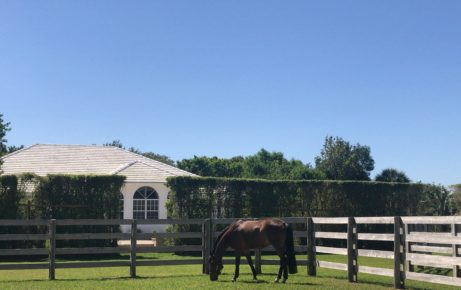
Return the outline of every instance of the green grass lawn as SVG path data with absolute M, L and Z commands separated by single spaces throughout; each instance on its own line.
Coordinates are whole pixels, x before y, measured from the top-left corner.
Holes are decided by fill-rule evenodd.
M 393 282 L 392 278 L 359 273 L 359 283 L 348 283 L 346 272 L 319 268 L 317 277 L 308 277 L 304 266 L 298 266 L 299 273 L 290 276 L 286 284 L 273 284 L 278 268 L 277 266 L 262 265 L 263 274 L 258 277 L 260 281 L 253 281 L 248 265 L 242 263 L 240 279 L 235 283 L 231 282 L 234 265 L 225 265 L 223 274 L 217 282 L 211 282 L 208 276 L 201 274 L 201 265 L 173 266 L 137 267 L 138 278 L 134 279 L 129 278 L 129 267 L 73 269 L 56 269 L 56 281 L 47 281 L 48 270 L 0 270 L 0 289 L 218 289 L 265 289 L 272 287 L 280 289 L 393 289 Z M 452 287 L 406 280 L 407 289 L 457 289 L 456 287 Z M 378 267 L 392 268 L 392 260 L 368 258 L 361 258 L 359 264 Z M 152 259 L 181 259 L 198 257 L 186 257 L 169 254 L 149 254 L 142 257 Z M 336 255 L 319 255 L 318 259 L 334 262 L 345 262 L 345 257 Z M 298 259 L 306 257 L 300 255 Z

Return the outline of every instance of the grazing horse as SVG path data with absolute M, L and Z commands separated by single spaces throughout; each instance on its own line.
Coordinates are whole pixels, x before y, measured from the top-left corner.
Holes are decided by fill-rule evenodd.
M 251 268 L 254 280 L 257 280 L 256 271 L 253 265 L 250 253 L 250 249 L 261 249 L 271 245 L 274 247 L 277 254 L 280 258 L 280 268 L 275 282 L 279 281 L 283 272 L 283 283 L 288 279 L 288 272 L 291 274 L 297 273 L 297 269 L 293 239 L 293 232 L 291 226 L 279 219 L 273 218 L 267 218 L 259 220 L 240 220 L 236 221 L 224 229 L 215 241 L 209 260 L 210 270 L 210 281 L 216 281 L 223 267 L 222 258 L 227 248 L 232 247 L 235 251 L 235 272 L 232 281 L 236 281 L 239 275 L 239 271 L 240 259 L 243 254 L 246 258 Z

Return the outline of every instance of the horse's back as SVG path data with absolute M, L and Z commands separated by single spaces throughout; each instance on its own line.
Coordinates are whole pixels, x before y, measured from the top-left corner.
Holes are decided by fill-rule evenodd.
M 284 243 L 286 223 L 280 219 L 270 218 L 258 220 L 240 220 L 236 222 L 235 226 L 236 226 L 235 230 L 238 238 L 244 240 L 247 247 L 252 249 L 259 248 L 263 248 L 267 246 L 277 244 Z

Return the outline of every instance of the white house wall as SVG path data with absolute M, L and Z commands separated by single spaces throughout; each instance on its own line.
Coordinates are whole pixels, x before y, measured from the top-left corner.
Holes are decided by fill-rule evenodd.
M 126 182 L 123 186 L 121 190 L 124 198 L 124 214 L 123 219 L 133 219 L 133 198 L 134 194 L 139 188 L 147 186 L 152 188 L 158 193 L 159 199 L 159 219 L 166 219 L 167 217 L 166 203 L 169 190 L 164 183 L 160 183 L 136 182 Z M 150 233 L 154 231 L 159 232 L 165 232 L 167 225 L 138 225 L 138 229 L 145 233 Z M 122 225 L 122 232 L 130 232 L 130 226 L 126 225 Z

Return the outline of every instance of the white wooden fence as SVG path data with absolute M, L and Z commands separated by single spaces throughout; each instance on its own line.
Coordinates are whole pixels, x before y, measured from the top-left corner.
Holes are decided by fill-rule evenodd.
M 306 253 L 306 259 L 298 259 L 298 264 L 306 266 L 306 275 L 315 276 L 317 267 L 321 267 L 347 271 L 347 276 L 350 282 L 358 282 L 360 273 L 365 273 L 393 277 L 395 288 L 404 288 L 406 279 L 423 281 L 457 286 L 461 286 L 461 251 L 461 236 L 458 232 L 461 225 L 461 216 L 446 216 L 442 217 L 360 217 L 330 218 L 326 217 L 312 218 L 295 217 L 282 219 L 294 225 L 297 230 L 294 233 L 295 238 L 306 238 L 307 244 L 295 245 L 295 252 Z M 7 249 L 0 249 L 0 256 L 23 256 L 44 255 L 48 256 L 48 263 L 0 263 L 0 269 L 49 269 L 49 279 L 55 279 L 55 269 L 64 268 L 107 267 L 125 266 L 130 268 L 130 277 L 136 277 L 136 266 L 178 265 L 201 264 L 203 273 L 208 273 L 207 260 L 215 237 L 220 233 L 216 231 L 216 226 L 229 224 L 236 219 L 132 220 L 104 220 L 82 219 L 80 220 L 0 220 L 0 227 L 26 226 L 31 227 L 47 227 L 47 233 L 30 234 L 26 233 L 0 235 L 0 241 L 23 241 L 38 240 L 47 241 L 47 248 Z M 129 260 L 123 261 L 74 262 L 56 262 L 56 255 L 105 254 L 110 253 L 129 253 Z M 60 248 L 55 246 L 58 240 L 130 240 L 130 247 L 106 247 Z M 176 224 L 201 225 L 201 231 L 169 233 L 137 233 L 138 224 Z M 114 226 L 123 225 L 131 225 L 131 233 L 60 233 L 59 228 L 63 226 L 81 226 L 84 225 Z M 202 252 L 201 258 L 177 260 L 136 260 L 137 254 L 148 252 Z M 192 238 L 201 240 L 197 245 L 142 247 L 137 246 L 136 240 L 144 240 L 153 238 L 172 238 L 177 239 Z M 359 265 L 358 257 L 374 257 L 394 260 L 394 269 L 388 269 Z M 269 247 L 255 252 L 255 267 L 260 273 L 262 265 L 278 265 L 278 260 L 262 259 L 262 252 L 270 252 L 273 248 Z M 359 241 L 378 241 L 387 242 L 394 251 L 386 251 L 381 249 L 359 248 Z M 428 274 L 414 271 L 419 265 L 451 270 L 452 276 Z M 335 254 L 347 256 L 347 263 L 337 263 L 317 260 L 317 253 Z M 383 233 L 372 233 L 358 230 L 364 225 L 375 225 L 377 224 L 389 225 L 394 231 Z M 329 240 L 343 240 L 346 246 L 342 248 L 337 247 L 319 246 Z M 333 225 L 345 231 L 322 231 L 321 229 Z M 233 259 L 225 259 L 224 263 L 233 263 Z

